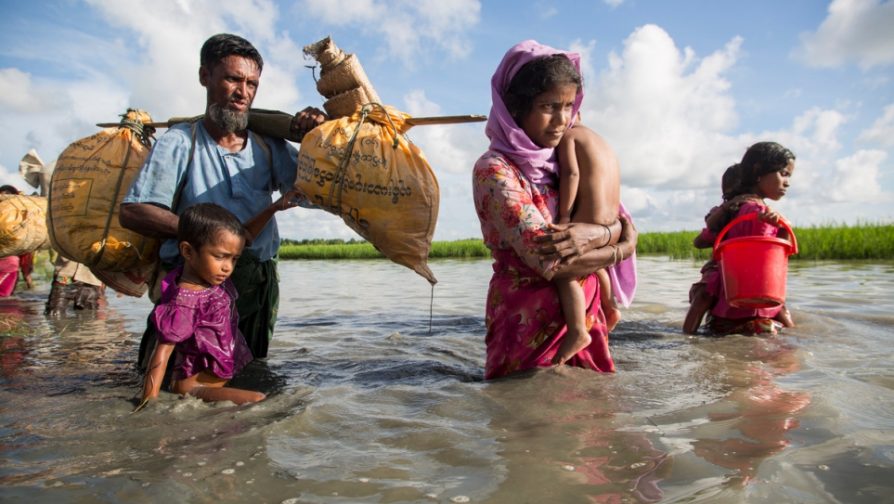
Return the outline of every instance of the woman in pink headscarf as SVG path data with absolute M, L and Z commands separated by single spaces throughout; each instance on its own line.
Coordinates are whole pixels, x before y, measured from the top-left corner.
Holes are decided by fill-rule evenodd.
M 473 178 L 474 199 L 485 243 L 491 250 L 494 261 L 486 308 L 487 344 L 486 380 L 528 369 L 551 366 L 563 342 L 567 329 L 555 287 L 550 281 L 556 278 L 579 278 L 585 294 L 590 343 L 567 360 L 564 364 L 612 373 L 615 369 L 608 346 L 606 321 L 600 306 L 599 284 L 594 274 L 596 270 L 620 263 L 613 277 L 613 289 L 631 297 L 636 284 L 629 259 L 635 252 L 637 233 L 625 216 L 611 226 L 582 223 L 554 226 L 558 200 L 558 167 L 554 150 L 576 116 L 583 98 L 578 54 L 557 50 L 530 40 L 519 43 L 507 52 L 492 79 L 492 107 L 485 132 L 491 141 L 489 150 L 476 161 Z

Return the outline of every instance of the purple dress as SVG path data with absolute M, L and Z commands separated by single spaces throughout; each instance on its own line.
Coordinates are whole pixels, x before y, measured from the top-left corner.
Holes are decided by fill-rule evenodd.
M 238 316 L 235 306 L 235 301 L 238 295 L 230 279 L 220 285 L 197 291 L 179 288 L 177 281 L 182 272 L 182 265 L 171 271 L 162 281 L 160 302 L 154 309 L 152 317 L 158 331 L 158 342 L 175 344 L 175 359 L 173 379 L 182 380 L 205 370 L 219 378 L 229 380 L 253 359 L 243 336 L 238 329 Z

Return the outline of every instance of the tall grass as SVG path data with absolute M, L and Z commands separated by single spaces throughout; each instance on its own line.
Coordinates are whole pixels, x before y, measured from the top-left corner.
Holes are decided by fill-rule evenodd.
M 894 224 L 873 224 L 861 223 L 853 226 L 843 225 L 794 228 L 800 253 L 792 259 L 820 260 L 825 259 L 839 260 L 868 259 L 879 260 L 894 259 Z M 384 257 L 372 245 L 365 241 L 321 240 L 306 240 L 299 242 L 285 240 L 280 250 L 280 259 L 375 259 Z M 674 259 L 708 259 L 712 253 L 710 249 L 695 249 L 692 244 L 696 231 L 640 233 L 637 250 L 639 254 L 668 256 Z M 433 242 L 429 258 L 471 258 L 490 257 L 490 252 L 479 239 L 466 239 L 462 240 Z
M 791 259 L 824 260 L 894 259 L 894 225 L 858 223 L 857 225 L 817 226 L 793 228 L 800 252 Z M 676 259 L 692 258 L 697 259 L 707 259 L 711 254 L 711 249 L 697 250 L 691 244 L 698 232 L 642 233 L 639 237 L 637 251 L 642 254 L 666 255 Z

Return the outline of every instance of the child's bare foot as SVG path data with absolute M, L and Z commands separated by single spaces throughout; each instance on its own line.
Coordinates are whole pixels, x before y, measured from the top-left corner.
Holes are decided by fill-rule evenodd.
M 606 320 L 607 327 L 607 331 L 611 333 L 621 319 L 621 313 L 619 309 L 614 306 L 609 307 L 604 307 L 603 310 Z
M 587 330 L 585 329 L 569 327 L 552 362 L 555 365 L 563 365 L 566 361 L 570 359 L 580 351 L 590 345 L 592 339 Z

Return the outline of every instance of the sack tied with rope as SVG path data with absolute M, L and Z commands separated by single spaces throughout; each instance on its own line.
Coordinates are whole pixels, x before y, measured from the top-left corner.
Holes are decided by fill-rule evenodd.
M 68 259 L 87 265 L 95 275 L 115 290 L 131 296 L 141 296 L 146 290 L 145 280 L 153 271 L 159 246 L 158 241 L 122 227 L 119 223 L 118 212 L 121 201 L 150 151 L 150 140 L 154 129 L 143 126 L 151 122 L 150 116 L 144 111 L 129 108 L 118 127 L 106 128 L 95 134 L 72 143 L 59 156 L 51 180 L 48 221 L 50 237 L 54 249 Z
M 0 257 L 17 256 L 32 252 L 41 249 L 49 248 L 49 244 L 46 219 L 47 200 L 43 197 L 36 196 L 0 194 Z
M 411 126 L 406 123 L 410 116 L 391 107 L 375 104 L 366 104 L 351 116 L 325 122 L 304 136 L 299 150 L 296 186 L 315 205 L 342 218 L 345 223 L 392 261 L 410 268 L 433 284 L 437 282 L 427 263 L 439 207 L 439 187 L 433 172 L 421 150 L 402 134 Z

